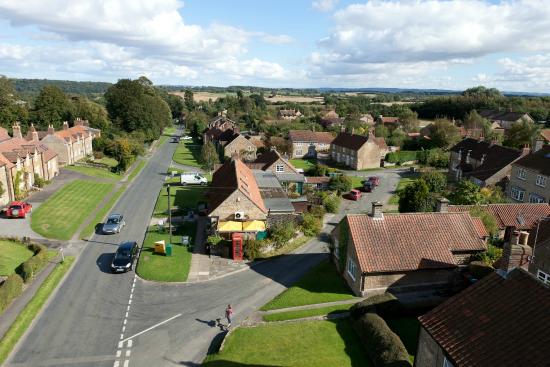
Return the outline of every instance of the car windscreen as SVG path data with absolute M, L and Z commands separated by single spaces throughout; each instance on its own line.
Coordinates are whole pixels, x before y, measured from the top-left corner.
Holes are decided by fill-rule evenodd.
M 117 251 L 116 255 L 115 256 L 116 259 L 129 259 L 131 256 L 131 254 L 129 250 L 123 250 L 121 251 Z
M 14 205 L 9 208 L 12 209 L 18 210 L 22 209 L 22 206 L 18 205 Z
M 120 220 L 118 217 L 113 217 L 115 218 L 108 218 L 107 223 L 108 224 L 118 224 Z

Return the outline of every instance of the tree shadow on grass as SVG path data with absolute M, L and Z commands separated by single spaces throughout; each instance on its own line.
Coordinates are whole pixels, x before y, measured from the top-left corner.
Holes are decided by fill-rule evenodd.
M 358 335 L 354 332 L 352 325 L 353 320 L 350 318 L 344 318 L 340 319 L 328 320 L 336 324 L 336 329 L 345 344 L 345 351 L 349 358 L 353 367 L 372 367 L 374 366 L 364 350 Z

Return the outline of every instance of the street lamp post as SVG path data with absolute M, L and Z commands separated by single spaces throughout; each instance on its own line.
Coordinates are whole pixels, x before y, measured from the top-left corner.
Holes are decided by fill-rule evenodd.
M 170 190 L 170 184 L 167 185 L 168 200 L 168 204 L 169 222 L 169 242 L 171 245 L 172 241 L 172 232 L 171 213 L 171 209 Z

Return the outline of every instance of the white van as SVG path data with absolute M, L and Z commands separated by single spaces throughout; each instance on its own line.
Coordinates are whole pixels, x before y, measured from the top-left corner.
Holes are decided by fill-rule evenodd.
M 208 181 L 207 180 L 202 174 L 198 173 L 182 173 L 180 177 L 180 183 L 183 185 L 191 184 L 200 185 L 206 185 Z

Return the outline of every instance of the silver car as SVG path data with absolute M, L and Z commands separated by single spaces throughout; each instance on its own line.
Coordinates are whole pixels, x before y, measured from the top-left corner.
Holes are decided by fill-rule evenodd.
M 120 233 L 120 232 L 125 225 L 125 222 L 122 214 L 111 214 L 107 219 L 105 223 L 103 224 L 102 231 L 105 234 L 111 234 Z

